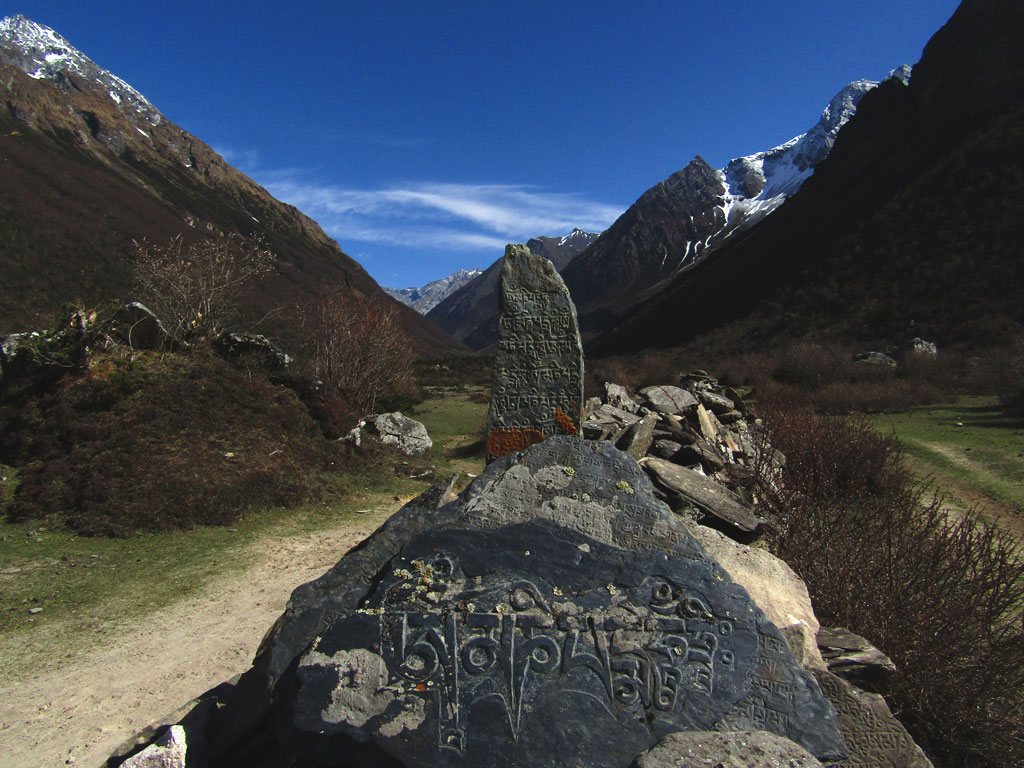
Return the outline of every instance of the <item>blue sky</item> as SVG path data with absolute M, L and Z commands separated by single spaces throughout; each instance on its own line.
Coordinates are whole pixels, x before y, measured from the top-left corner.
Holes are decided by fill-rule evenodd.
M 384 286 L 417 286 L 462 268 L 485 267 L 501 255 L 505 243 L 568 233 L 575 226 L 595 232 L 605 228 L 641 194 L 700 154 L 716 168 L 733 158 L 775 146 L 810 128 L 833 94 L 853 79 L 879 79 L 898 64 L 916 63 L 927 40 L 954 13 L 956 0 L 772 0 L 621 2 L 446 1 L 306 2 L 155 0 L 129 3 L 104 0 L 3 0 L 0 15 L 19 13 L 55 29 L 85 54 L 142 91 L 167 117 L 210 145 L 275 195 L 309 214 Z

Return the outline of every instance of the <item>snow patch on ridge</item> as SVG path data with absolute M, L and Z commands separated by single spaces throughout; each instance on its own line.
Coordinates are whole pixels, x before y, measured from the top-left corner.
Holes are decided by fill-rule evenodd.
M 73 46 L 63 37 L 48 27 L 38 24 L 20 14 L 0 19 L 0 60 L 13 64 L 34 79 L 45 79 L 58 82 L 69 73 L 98 84 L 124 113 L 134 112 L 154 127 L 162 121 L 162 115 L 142 94 L 120 78 L 100 67 Z

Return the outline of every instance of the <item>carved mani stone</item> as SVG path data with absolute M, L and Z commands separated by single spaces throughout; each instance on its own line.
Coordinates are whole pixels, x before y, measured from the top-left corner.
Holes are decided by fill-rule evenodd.
M 301 755 L 327 765 L 344 763 L 354 743 L 370 744 L 408 766 L 513 766 L 557 764 L 593 768 L 623 768 L 667 735 L 680 730 L 767 730 L 793 740 L 822 759 L 839 759 L 845 755 L 833 713 L 811 675 L 794 663 L 777 628 L 766 620 L 741 587 L 723 579 L 709 562 L 674 558 L 662 552 L 636 552 L 606 545 L 544 519 L 492 530 L 430 530 L 414 538 L 376 576 L 359 608 L 339 617 L 318 633 L 297 662 L 290 712 L 278 724 Z
M 506 249 L 501 272 L 497 347 L 492 392 L 487 421 L 487 450 L 489 461 L 555 435 L 580 433 L 583 399 L 583 359 L 575 309 L 562 279 L 550 261 L 534 254 L 523 244 L 509 244 Z

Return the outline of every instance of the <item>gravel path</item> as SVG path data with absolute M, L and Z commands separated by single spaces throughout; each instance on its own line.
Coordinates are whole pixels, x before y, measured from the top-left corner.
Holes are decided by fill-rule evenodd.
M 0 681 L 0 767 L 99 766 L 125 741 L 201 693 L 247 669 L 264 634 L 283 610 L 293 588 L 322 574 L 348 550 L 379 526 L 392 510 L 366 514 L 353 525 L 300 536 L 264 539 L 251 546 L 251 568 L 212 581 L 200 597 L 171 605 L 117 627 L 106 644 L 65 658 L 41 660 L 31 678 Z

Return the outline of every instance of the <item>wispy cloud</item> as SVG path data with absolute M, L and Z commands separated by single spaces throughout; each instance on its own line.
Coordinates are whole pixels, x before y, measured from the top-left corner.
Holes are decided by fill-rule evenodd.
M 261 183 L 276 197 L 297 207 L 315 219 L 344 245 L 349 240 L 414 247 L 446 248 L 453 250 L 499 250 L 508 242 L 524 240 L 534 236 L 566 234 L 575 226 L 590 231 L 603 231 L 622 212 L 621 207 L 589 200 L 577 194 L 552 192 L 528 185 L 464 184 L 436 182 L 418 182 L 373 189 L 363 189 L 309 182 L 293 171 L 261 174 Z

